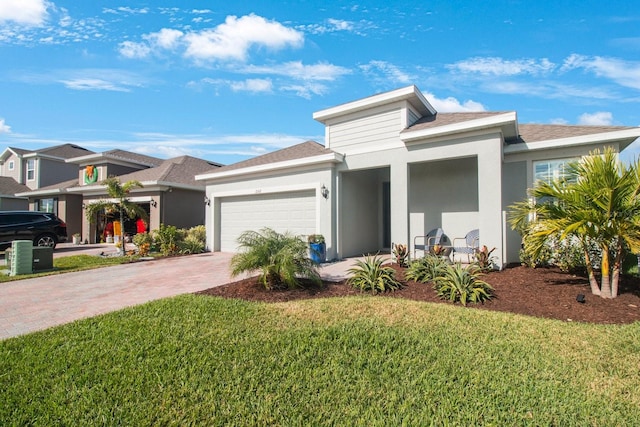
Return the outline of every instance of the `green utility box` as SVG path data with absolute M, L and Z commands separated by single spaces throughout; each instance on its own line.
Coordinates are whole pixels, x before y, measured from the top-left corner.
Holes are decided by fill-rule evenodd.
M 53 270 L 53 248 L 47 247 L 34 246 L 32 251 L 33 257 L 32 269 L 34 273 L 48 271 Z
M 29 274 L 33 273 L 33 243 L 29 240 L 17 240 L 12 242 L 11 251 L 7 250 L 7 264 L 10 270 L 10 276 Z

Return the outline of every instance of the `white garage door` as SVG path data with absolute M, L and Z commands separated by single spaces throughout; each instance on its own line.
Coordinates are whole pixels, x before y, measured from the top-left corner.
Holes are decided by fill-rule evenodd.
M 237 252 L 237 239 L 240 234 L 248 230 L 258 231 L 264 227 L 268 227 L 280 232 L 288 231 L 296 235 L 306 235 L 315 233 L 316 220 L 315 195 L 314 190 L 258 195 L 230 197 L 221 200 L 220 219 L 221 229 L 220 233 L 221 243 L 221 250 L 227 252 Z

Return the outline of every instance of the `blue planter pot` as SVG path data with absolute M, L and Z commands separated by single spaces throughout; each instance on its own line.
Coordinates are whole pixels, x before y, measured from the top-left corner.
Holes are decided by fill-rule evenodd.
M 317 263 L 322 263 L 326 261 L 326 243 L 310 243 L 310 256 L 313 261 Z

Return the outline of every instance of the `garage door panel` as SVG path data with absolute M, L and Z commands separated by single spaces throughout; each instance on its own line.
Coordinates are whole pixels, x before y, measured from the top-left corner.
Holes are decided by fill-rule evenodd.
M 292 192 L 222 198 L 220 209 L 220 242 L 222 251 L 236 252 L 237 248 L 237 239 L 239 235 L 248 230 L 258 231 L 263 228 L 268 227 L 280 232 L 288 231 L 296 235 L 306 235 L 315 233 L 316 216 L 315 205 L 315 190 Z

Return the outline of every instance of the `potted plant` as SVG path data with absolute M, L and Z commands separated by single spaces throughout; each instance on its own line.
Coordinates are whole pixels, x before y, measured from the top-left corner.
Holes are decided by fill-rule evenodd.
M 322 263 L 326 261 L 326 246 L 324 236 L 320 234 L 313 234 L 308 236 L 308 241 L 310 249 L 310 259 L 316 263 Z
M 72 240 L 74 245 L 79 245 L 81 240 L 81 234 L 79 233 L 74 233 L 72 236 Z

